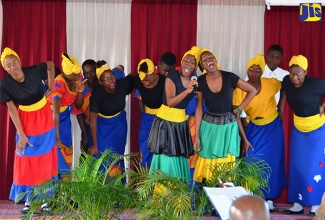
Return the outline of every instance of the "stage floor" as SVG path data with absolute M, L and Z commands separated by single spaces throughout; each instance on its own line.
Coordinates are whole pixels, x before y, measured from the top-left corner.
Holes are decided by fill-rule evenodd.
M 20 211 L 24 206 L 24 204 L 16 204 L 12 201 L 6 200 L 0 200 L 0 219 L 21 219 L 22 215 L 21 215 Z M 310 207 L 305 207 L 304 210 L 304 214 L 302 215 L 284 215 L 280 213 L 272 213 L 271 215 L 271 219 L 274 220 L 305 220 L 309 219 L 312 220 L 312 217 L 308 216 L 308 213 L 310 209 Z M 280 212 L 290 207 L 292 205 L 288 204 L 276 204 L 276 206 L 279 210 Z M 59 219 L 59 216 L 45 216 L 35 215 L 35 218 L 50 219 Z M 202 219 L 205 220 L 220 220 L 220 218 L 218 217 L 212 216 L 207 216 Z M 128 220 L 130 219 L 126 213 L 125 215 L 121 216 L 120 220 Z

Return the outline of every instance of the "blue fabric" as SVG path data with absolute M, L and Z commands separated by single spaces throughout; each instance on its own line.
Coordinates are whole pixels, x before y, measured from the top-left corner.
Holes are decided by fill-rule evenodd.
M 288 201 L 293 203 L 295 202 L 300 204 L 303 206 L 308 206 L 319 205 L 321 202 L 321 198 L 325 191 L 325 153 L 325 125 L 314 131 L 308 132 L 301 132 L 293 125 L 290 148 L 289 182 L 288 191 Z
M 155 115 L 148 114 L 144 112 L 141 115 L 140 129 L 139 134 L 139 144 L 142 156 L 141 166 L 144 167 L 150 166 L 151 164 L 152 159 L 153 155 L 147 147 L 148 139 L 153 121 L 155 117 Z
M 98 115 L 97 122 L 97 139 L 99 156 L 94 155 L 95 158 L 99 158 L 104 151 L 108 149 L 117 154 L 124 155 L 126 142 L 127 133 L 127 129 L 126 112 L 122 111 L 120 114 L 112 118 L 105 118 Z M 122 159 L 118 164 L 120 167 L 124 168 L 124 162 Z M 93 145 L 91 139 L 88 141 L 90 142 L 89 146 Z
M 284 135 L 283 131 L 282 122 L 278 117 L 274 121 L 266 125 L 260 126 L 256 125 L 251 122 L 248 125 L 246 131 L 246 136 L 249 141 L 253 146 L 254 150 L 249 148 L 248 152 L 248 156 L 258 158 L 263 160 L 268 163 L 271 169 L 271 173 L 269 181 L 270 192 L 263 191 L 265 199 L 273 199 L 279 197 L 283 189 L 286 185 L 285 163 L 284 150 Z

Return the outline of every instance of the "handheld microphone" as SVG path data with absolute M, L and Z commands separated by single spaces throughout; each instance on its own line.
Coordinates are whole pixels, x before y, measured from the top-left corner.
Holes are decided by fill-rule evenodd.
M 194 85 L 193 88 L 193 93 L 196 94 L 197 92 L 197 85 Z M 195 75 L 194 74 L 191 78 L 191 80 L 196 80 L 197 82 L 197 76 Z

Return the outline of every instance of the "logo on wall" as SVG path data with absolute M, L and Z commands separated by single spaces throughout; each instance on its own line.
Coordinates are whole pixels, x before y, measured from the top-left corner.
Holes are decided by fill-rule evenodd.
M 301 3 L 300 6 L 300 21 L 303 22 L 307 21 L 310 22 L 321 21 L 322 16 L 322 12 L 321 3 Z

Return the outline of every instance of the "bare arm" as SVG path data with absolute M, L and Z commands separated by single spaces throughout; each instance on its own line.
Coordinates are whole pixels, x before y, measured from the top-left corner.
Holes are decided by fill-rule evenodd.
M 45 94 L 46 99 L 51 93 L 52 93 L 54 84 L 55 68 L 54 63 L 51 61 L 46 61 L 47 66 L 48 82 L 48 89 Z
M 59 125 L 60 111 L 60 107 L 61 101 L 57 100 L 53 100 L 52 103 L 52 111 L 55 128 L 56 136 L 56 146 L 59 147 L 60 147 L 60 132 Z
M 167 104 L 169 107 L 173 107 L 175 106 L 183 100 L 187 95 L 193 91 L 193 86 L 198 84 L 196 80 L 192 80 L 188 83 L 187 88 L 187 89 L 180 93 L 181 94 L 176 95 L 176 87 L 174 83 L 170 78 L 166 78 L 165 85 L 165 90 L 167 102 Z
M 138 105 L 140 113 L 140 114 L 144 112 L 145 110 L 145 106 L 143 100 L 139 99 L 138 100 Z
M 280 98 L 277 106 L 278 114 L 279 114 L 278 116 L 282 121 L 283 119 L 284 104 L 286 99 L 286 94 L 284 89 L 282 88 L 281 87 L 280 94 Z
M 242 102 L 238 107 L 239 108 L 242 110 L 245 108 L 254 97 L 257 93 L 257 91 L 252 85 L 245 81 L 241 79 L 240 78 L 237 84 L 237 88 L 238 87 L 244 91 L 248 93 Z M 238 112 L 233 112 L 237 115 L 238 115 Z
M 98 113 L 90 112 L 90 130 L 92 142 L 92 146 L 89 148 L 88 153 L 88 154 L 92 155 L 94 154 L 98 155 L 98 151 L 97 136 L 97 123 Z
M 32 145 L 27 138 L 23 130 L 16 105 L 12 102 L 14 101 L 9 101 L 8 103 L 7 101 L 7 105 L 10 116 L 14 124 L 18 134 L 19 134 L 19 138 L 18 142 L 16 146 L 16 150 L 19 154 L 20 153 L 24 154 L 24 152 L 26 144 L 32 146 Z
M 82 149 L 85 149 L 86 145 L 87 147 L 88 139 L 88 133 L 86 128 L 85 117 L 83 113 L 81 114 L 76 115 L 78 123 L 80 127 L 81 131 L 81 140 L 80 144 Z
M 203 97 L 202 92 L 197 92 L 197 101 L 195 115 L 195 136 L 194 147 L 195 151 L 199 151 L 200 149 L 200 137 L 199 135 L 200 127 L 203 115 L 203 106 L 202 108 L 203 102 Z
M 241 139 L 241 153 L 244 154 L 248 155 L 248 148 L 251 148 L 253 151 L 254 149 L 251 144 L 248 140 L 246 136 L 244 127 L 242 121 L 242 119 L 238 116 L 236 117 L 238 126 L 239 132 Z M 247 125 L 247 123 L 245 117 L 244 119 Z

